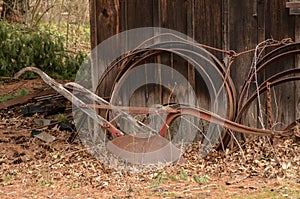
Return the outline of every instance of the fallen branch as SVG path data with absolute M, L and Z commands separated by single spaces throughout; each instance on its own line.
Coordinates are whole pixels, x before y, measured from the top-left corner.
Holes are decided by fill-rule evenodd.
M 228 185 L 236 184 L 243 181 L 249 177 L 249 175 L 245 175 L 247 176 L 243 176 L 242 178 L 231 180 L 233 181 L 228 181 L 227 180 L 226 185 Z

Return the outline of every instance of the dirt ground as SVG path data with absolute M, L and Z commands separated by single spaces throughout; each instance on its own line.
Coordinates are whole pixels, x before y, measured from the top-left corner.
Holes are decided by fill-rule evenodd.
M 300 198 L 300 140 L 295 137 L 279 140 L 272 146 L 260 138 L 256 138 L 241 149 L 218 152 L 214 151 L 205 158 L 198 157 L 198 144 L 191 145 L 185 155 L 186 162 L 167 166 L 162 169 L 138 173 L 128 173 L 108 168 L 89 154 L 77 137 L 72 144 L 67 142 L 71 132 L 61 131 L 55 127 L 51 129 L 44 128 L 42 130 L 56 137 L 55 141 L 48 144 L 35 137 L 31 137 L 31 131 L 39 127 L 33 119 L 44 118 L 44 115 L 22 116 L 20 105 L 13 108 L 0 110 L 0 198 L 129 198 Z M 38 80 L 6 81 L 0 80 L 0 96 L 16 93 L 21 89 L 25 88 L 32 92 L 36 89 L 46 87 L 39 78 Z

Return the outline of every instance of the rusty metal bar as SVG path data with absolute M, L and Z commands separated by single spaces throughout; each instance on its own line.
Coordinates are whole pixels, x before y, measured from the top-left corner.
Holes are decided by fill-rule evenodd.
M 170 124 L 176 118 L 183 115 L 191 115 L 200 119 L 222 126 L 227 129 L 234 130 L 232 131 L 248 134 L 264 136 L 269 136 L 273 135 L 278 136 L 282 136 L 286 135 L 289 131 L 290 130 L 284 131 L 274 131 L 266 129 L 260 129 L 247 126 L 228 120 L 221 117 L 213 113 L 203 109 L 194 107 L 189 107 L 181 105 L 181 106 L 176 109 L 178 112 L 173 114 L 169 114 L 166 120 L 166 124 Z M 161 135 L 165 135 L 167 127 L 163 128 L 162 127 Z
M 159 133 L 166 138 L 166 130 L 171 123 L 178 117 L 185 115 L 190 115 L 218 125 L 222 126 L 227 129 L 233 130 L 233 131 L 247 134 L 262 135 L 270 136 L 271 135 L 277 135 L 282 136 L 289 132 L 288 130 L 284 131 L 276 131 L 260 129 L 246 126 L 223 118 L 218 115 L 204 109 L 197 107 L 193 107 L 179 104 L 162 106 L 161 108 L 137 107 L 132 107 L 105 105 L 101 105 L 91 104 L 87 106 L 103 109 L 123 110 L 126 111 L 131 112 L 130 108 L 133 110 L 133 113 L 143 114 L 150 113 L 163 113 L 168 114 L 166 121 L 164 122 L 165 126 L 161 128 L 164 129 Z
M 148 59 L 166 52 L 176 54 L 183 57 L 185 53 L 193 54 L 205 62 L 215 70 L 217 74 L 223 81 L 221 88 L 215 88 L 213 80 L 206 71 L 206 69 L 200 65 L 194 60 L 188 60 L 196 65 L 195 66 L 205 74 L 212 85 L 215 95 L 218 96 L 220 91 L 224 87 L 227 93 L 229 110 L 225 119 L 208 110 L 205 110 L 199 107 L 194 107 L 186 105 L 176 104 L 161 106 L 156 108 L 142 107 L 134 107 L 116 106 L 112 105 L 101 97 L 75 83 L 68 83 L 67 86 L 71 86 L 80 92 L 84 92 L 88 98 L 99 104 L 86 104 L 75 96 L 61 85 L 37 68 L 31 67 L 24 68 L 16 74 L 16 78 L 28 70 L 36 73 L 41 76 L 44 81 L 55 90 L 66 98 L 105 129 L 109 131 L 116 137 L 121 136 L 125 134 L 104 117 L 97 114 L 96 109 L 116 110 L 118 114 L 117 117 L 121 116 L 126 119 L 137 129 L 143 132 L 159 133 L 162 136 L 167 137 L 169 127 L 176 118 L 185 115 L 189 115 L 223 127 L 232 131 L 247 134 L 263 136 L 287 136 L 291 134 L 291 129 L 298 124 L 297 120 L 285 129 L 280 131 L 272 130 L 273 123 L 272 118 L 271 87 L 287 82 L 300 80 L 300 68 L 294 68 L 277 73 L 258 85 L 258 91 L 249 96 L 245 96 L 249 91 L 250 85 L 256 75 L 268 67 L 274 62 L 283 57 L 300 53 L 300 43 L 290 43 L 290 40 L 284 40 L 281 42 L 276 42 L 269 45 L 278 47 L 266 55 L 257 62 L 257 74 L 250 74 L 241 91 L 239 100 L 236 99 L 236 93 L 235 86 L 230 76 L 229 71 L 231 64 L 226 69 L 221 62 L 209 52 L 204 52 L 212 57 L 212 61 L 203 55 L 187 49 L 176 48 L 164 49 L 163 45 L 193 45 L 193 43 L 183 39 L 181 41 L 173 42 L 165 42 L 156 44 L 150 49 L 139 49 L 126 53 L 123 57 L 112 63 L 106 70 L 99 80 L 97 91 L 101 92 L 101 84 L 108 78 L 112 78 L 112 86 L 109 91 L 111 96 L 117 83 L 121 83 L 122 76 L 127 74 L 132 69 L 144 61 Z M 261 93 L 267 91 L 268 125 L 268 129 L 260 129 L 247 126 L 242 124 L 243 117 L 247 112 L 251 104 L 257 97 Z M 130 114 L 135 114 L 168 114 L 160 131 L 159 132 L 133 118 Z M 202 47 L 228 54 L 234 58 L 229 62 L 232 63 L 235 57 L 254 51 L 250 50 L 246 52 L 236 53 L 232 51 L 226 51 L 203 45 L 193 46 L 194 47 Z M 224 132 L 220 141 L 228 140 L 228 133 Z M 152 38 L 144 42 L 151 41 Z
M 237 114 L 236 119 L 235 121 L 239 123 L 241 122 L 242 117 L 246 112 L 250 106 L 250 105 L 257 96 L 257 95 L 256 91 L 251 97 L 250 96 L 244 105 L 243 105 Z M 288 77 L 276 80 L 270 83 L 270 86 L 275 86 L 286 82 L 293 81 L 298 81 L 300 80 L 300 76 L 291 76 L 293 77 Z M 259 89 L 259 93 L 266 91 L 267 87 L 266 85 L 261 85 Z
M 259 61 L 257 64 L 258 68 L 257 67 L 257 72 L 258 74 L 271 64 L 270 63 L 275 61 L 285 56 L 291 55 L 292 54 L 296 54 L 300 53 L 300 43 L 293 43 L 288 45 L 280 47 L 272 51 L 266 55 L 261 59 Z M 245 99 L 246 93 L 248 92 L 250 85 L 253 80 L 255 75 L 253 73 L 251 76 L 247 78 L 247 80 L 244 85 L 240 93 L 240 96 L 238 102 L 238 110 L 240 110 L 242 106 Z

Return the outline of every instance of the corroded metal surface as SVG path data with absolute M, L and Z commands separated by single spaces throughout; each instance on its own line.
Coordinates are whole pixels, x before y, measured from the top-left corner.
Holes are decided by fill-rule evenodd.
M 226 146 L 229 142 L 231 134 L 227 131 L 239 132 L 238 133 L 262 136 L 269 136 L 278 137 L 295 135 L 298 136 L 299 132 L 294 130 L 298 128 L 299 121 L 297 120 L 282 130 L 276 130 L 272 129 L 271 110 L 271 96 L 270 92 L 271 88 L 286 82 L 294 82 L 300 80 L 300 69 L 296 68 L 286 69 L 271 76 L 261 83 L 257 83 L 256 76 L 275 62 L 284 57 L 295 55 L 300 53 L 300 43 L 289 42 L 291 40 L 284 40 L 280 42 L 271 42 L 267 45 L 276 48 L 255 62 L 255 72 L 250 73 L 239 95 L 236 92 L 235 86 L 230 76 L 229 69 L 236 58 L 241 55 L 255 50 L 250 50 L 246 52 L 237 53 L 233 51 L 225 51 L 202 45 L 200 46 L 212 50 L 220 51 L 228 55 L 230 59 L 226 68 L 216 57 L 206 51 L 213 61 L 209 60 L 207 62 L 217 73 L 223 81 L 223 87 L 225 88 L 228 100 L 228 112 L 225 118 L 204 108 L 178 104 L 166 104 L 156 108 L 142 107 L 130 107 L 113 105 L 108 101 L 104 100 L 104 96 L 109 98 L 113 96 L 105 96 L 108 92 L 112 95 L 114 88 L 122 76 L 130 72 L 130 70 L 149 58 L 159 55 L 166 52 L 159 47 L 165 43 L 153 46 L 153 49 L 146 49 L 138 50 L 126 53 L 123 57 L 112 63 L 107 69 L 99 80 L 97 91 L 99 96 L 79 85 L 75 83 L 69 83 L 67 86 L 75 88 L 80 92 L 85 93 L 87 97 L 96 102 L 96 104 L 85 104 L 60 84 L 55 81 L 37 68 L 30 67 L 22 69 L 17 75 L 18 76 L 27 71 L 35 72 L 40 75 L 45 82 L 55 90 L 72 102 L 74 105 L 96 121 L 101 127 L 112 134 L 114 139 L 107 147 L 117 155 L 123 151 L 117 151 L 121 149 L 127 151 L 128 160 L 131 161 L 131 153 L 136 153 L 138 149 L 139 153 L 151 152 L 155 152 L 158 147 L 167 145 L 168 130 L 176 118 L 186 115 L 194 117 L 215 124 L 226 129 L 214 147 Z M 109 121 L 108 117 L 98 115 L 96 110 L 114 110 L 119 114 L 115 117 L 127 118 L 137 131 L 142 132 L 150 132 L 155 134 L 155 130 L 132 117 L 130 114 L 147 114 L 151 113 L 167 115 L 159 132 L 160 136 L 144 138 L 138 138 L 127 132 L 123 132 L 113 121 Z M 246 115 L 250 105 L 263 91 L 268 93 L 269 129 L 251 127 L 243 124 L 243 117 Z M 112 86 L 110 88 L 102 87 L 103 82 L 109 77 Z M 257 90 L 250 92 L 250 85 L 255 80 L 257 84 Z M 179 156 L 180 153 L 176 147 L 171 146 L 170 150 Z M 196 65 L 201 71 L 207 70 L 200 65 Z M 207 59 L 201 54 L 195 54 L 201 59 Z M 186 41 L 182 40 L 183 45 L 193 45 Z M 218 88 L 213 88 L 217 96 L 219 92 Z M 213 82 L 209 75 L 207 78 Z M 167 53 L 173 53 L 172 49 Z M 122 139 L 117 137 L 125 136 Z

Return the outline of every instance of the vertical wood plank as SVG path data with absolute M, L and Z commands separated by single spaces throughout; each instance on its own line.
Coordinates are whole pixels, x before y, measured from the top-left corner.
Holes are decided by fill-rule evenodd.
M 132 0 L 127 0 L 126 2 L 127 6 L 126 15 L 126 30 L 134 29 L 135 28 L 148 27 L 152 27 L 153 25 L 153 2 L 148 0 L 138 0 L 140 1 Z M 156 98 L 153 95 L 152 87 L 148 85 L 145 85 L 144 88 L 136 91 L 133 96 L 131 96 L 130 102 L 130 106 L 146 106 L 151 105 L 153 104 L 152 100 Z M 136 74 L 137 78 L 139 78 L 139 76 L 143 76 L 146 82 L 147 80 L 147 76 L 150 72 L 145 66 L 144 70 L 144 74 Z M 146 64 L 153 61 L 147 61 L 143 63 Z
M 158 21 L 158 25 L 159 27 L 168 28 L 164 25 L 167 24 L 167 13 L 168 9 L 167 4 L 167 0 L 158 0 L 158 14 L 157 14 L 159 18 Z M 169 53 L 163 53 L 165 54 L 158 55 L 156 60 L 158 64 L 163 64 L 169 66 L 171 66 L 172 59 Z M 158 94 L 157 99 L 159 99 L 157 102 L 157 103 L 164 104 L 164 102 L 168 103 L 168 96 L 162 92 L 163 90 L 164 89 L 160 86 L 158 87 L 156 87 L 156 93 Z M 162 82 L 161 69 L 161 68 L 162 67 L 158 66 L 156 74 L 157 74 L 157 78 L 159 82 Z
M 255 48 L 257 41 L 257 16 L 255 16 L 257 13 L 257 5 L 254 1 L 250 1 L 230 0 L 229 3 L 229 38 L 229 43 L 230 49 L 235 51 L 240 52 Z M 235 85 L 238 94 L 240 92 L 243 85 L 250 69 L 254 54 L 250 53 L 245 55 L 234 60 L 234 62 L 230 70 L 231 76 Z M 256 105 L 254 102 L 250 108 L 247 120 L 244 124 L 251 126 L 257 126 Z
M 127 6 L 128 8 L 127 0 L 119 0 L 120 2 L 120 8 L 119 19 L 120 25 L 119 23 L 120 32 L 122 32 L 126 30 L 127 30 Z
M 127 5 L 127 30 L 135 28 L 146 27 L 151 27 L 153 24 L 153 5 L 152 1 L 146 0 L 137 0 L 139 1 L 133 0 L 128 0 L 126 1 Z
M 296 81 L 295 84 L 295 116 L 296 120 L 298 118 L 300 118 L 300 82 L 298 81 Z M 300 42 L 300 16 L 298 15 L 299 16 L 295 16 L 295 40 L 296 42 Z M 295 67 L 300 68 L 300 55 L 299 53 L 296 57 L 295 63 Z
M 294 17 L 289 15 L 289 9 L 285 8 L 285 1 L 270 0 L 266 0 L 266 24 L 269 24 L 266 28 L 266 38 L 273 38 L 277 40 L 280 40 L 284 38 L 293 38 L 295 33 L 295 26 Z M 272 117 L 277 120 L 273 122 L 282 122 L 283 126 L 288 124 L 295 120 L 295 115 L 293 111 L 295 107 L 294 83 L 288 83 L 277 86 L 274 91 L 277 97 L 276 101 L 277 103 L 273 110 L 278 110 L 277 114 Z M 269 76 L 278 72 L 289 68 L 295 64 L 293 59 L 289 56 L 287 59 L 279 61 L 273 64 L 266 72 L 266 76 Z
M 229 11 L 230 25 L 229 23 L 230 41 L 230 48 L 235 51 L 239 52 L 247 50 L 254 48 L 257 42 L 257 22 L 255 17 L 253 17 L 253 1 L 230 0 Z M 248 54 L 241 59 L 237 59 L 233 65 L 231 69 L 231 74 L 233 79 L 236 86 L 237 91 L 239 92 L 244 82 L 250 67 L 252 60 L 252 56 Z
M 195 15 L 195 4 L 194 0 L 191 0 L 187 1 L 187 35 L 192 38 L 194 39 L 195 37 L 194 15 Z M 188 90 L 188 93 L 191 94 L 194 92 L 196 83 L 195 74 L 195 70 L 192 64 L 189 63 L 188 66 L 188 81 L 193 89 L 194 90 Z M 194 102 L 190 101 L 191 104 L 195 104 L 197 102 Z
M 97 32 L 96 34 L 97 28 L 97 22 L 96 11 L 97 3 L 96 5 L 97 0 L 90 0 L 89 3 L 90 19 L 90 35 L 91 49 L 94 49 L 97 45 Z
M 257 1 L 256 10 L 257 8 L 256 16 L 255 16 L 257 19 L 257 34 L 258 40 L 257 38 L 258 43 L 264 41 L 266 38 L 265 34 L 266 24 L 266 17 L 265 12 L 266 14 L 266 9 L 265 2 L 267 2 L 263 0 L 259 0 Z
M 159 3 L 159 17 L 160 15 L 159 26 L 161 27 L 170 29 L 175 30 L 182 33 L 187 34 L 187 9 L 188 1 L 178 0 L 160 0 Z M 172 67 L 187 78 L 188 75 L 187 62 L 185 61 L 180 57 L 175 55 L 166 54 L 161 56 L 160 55 L 159 62 L 161 63 Z M 169 98 L 170 98 L 169 94 L 165 94 L 163 93 L 162 99 L 163 103 L 168 103 Z M 187 95 L 186 90 L 182 90 L 181 95 L 181 97 L 185 96 L 186 97 Z
M 223 46 L 222 42 L 223 32 L 223 27 L 222 23 L 223 21 L 222 16 L 223 2 L 218 0 L 196 0 L 194 3 L 194 20 L 195 40 L 200 43 L 217 48 L 222 48 Z M 196 81 L 195 87 L 197 92 L 198 100 L 201 107 L 210 110 L 211 101 L 209 93 L 206 84 L 200 74 L 196 72 L 195 77 L 195 83 Z M 222 54 L 215 51 L 211 51 L 216 57 L 222 60 Z
M 119 9 L 120 5 L 119 4 L 119 0 L 109 1 L 111 0 L 90 0 L 91 22 L 91 45 L 93 50 L 92 53 L 92 66 L 91 70 L 92 76 L 92 91 L 96 91 L 99 79 L 105 69 L 109 65 L 108 60 L 101 60 L 101 66 L 98 58 L 101 52 L 97 50 L 96 46 L 106 39 L 114 35 L 119 32 L 119 15 L 120 11 Z M 103 84 L 104 88 L 110 85 L 112 80 L 107 79 Z M 99 132 L 99 126 L 95 124 L 94 127 L 94 132 Z M 106 92 L 102 96 L 108 96 Z M 100 112 L 100 114 L 104 116 L 104 112 Z M 97 134 L 93 135 L 96 136 Z
M 119 0 L 109 1 L 111 0 L 95 0 L 94 6 L 95 6 L 93 14 L 96 20 L 96 26 L 95 31 L 94 33 L 96 38 L 94 42 L 98 45 L 98 44 L 119 32 L 119 17 L 120 11 Z M 103 64 L 101 66 L 98 62 L 98 60 L 97 60 L 93 63 L 92 70 L 92 86 L 94 91 L 98 85 L 98 81 L 102 73 L 108 65 L 109 63 L 105 60 L 101 60 Z M 113 80 L 106 80 L 108 81 L 104 82 L 104 86 L 108 86 L 111 85 L 111 81 Z M 92 52 L 94 53 L 93 57 L 98 57 L 99 53 L 102 53 L 95 50 Z M 107 96 L 108 94 L 109 93 L 104 94 Z M 95 60 L 94 58 L 91 59 Z
M 229 0 L 222 0 L 222 10 L 221 8 L 222 16 L 222 48 L 224 50 L 228 50 L 230 49 L 229 42 Z
M 119 6 L 119 0 L 113 0 L 115 1 L 107 0 L 96 0 L 96 13 L 95 13 L 97 20 L 97 42 L 98 44 L 108 38 L 114 35 L 119 32 L 119 11 L 120 13 Z
M 170 29 L 175 30 L 184 34 L 187 34 L 187 1 L 177 0 L 161 0 L 160 8 L 161 6 L 160 14 L 162 19 L 161 20 L 161 27 Z M 175 69 L 182 73 L 183 74 L 187 74 L 186 63 L 187 62 L 183 63 L 181 59 L 174 59 L 173 62 Z
M 262 0 L 258 0 L 256 4 L 256 10 L 254 16 L 257 20 L 257 43 L 263 42 L 264 41 L 269 38 L 266 38 L 266 23 L 268 23 L 269 22 L 265 20 L 269 20 L 266 16 L 267 7 L 266 5 L 266 1 Z M 259 107 L 256 100 L 253 104 L 253 105 L 250 110 L 253 115 L 254 121 L 252 122 L 253 126 L 257 126 L 258 128 L 262 128 L 261 124 L 257 119 L 260 113 Z M 266 102 L 262 104 L 265 105 L 265 110 L 267 111 L 267 95 L 261 94 L 260 96 L 261 102 Z M 266 79 L 266 75 L 264 70 L 262 73 L 261 71 L 261 76 L 258 76 L 258 82 L 262 82 Z M 268 117 L 267 119 L 268 116 L 262 118 L 265 124 L 264 124 L 266 128 L 271 126 L 266 124 Z M 261 56 L 265 56 L 266 52 L 262 52 Z M 255 85 L 252 89 L 252 91 L 256 90 Z
M 161 27 L 162 15 L 161 9 L 162 11 L 161 1 L 159 0 L 153 0 L 153 26 L 156 27 Z M 163 89 L 161 85 L 156 85 L 154 89 L 154 91 L 152 95 L 153 99 L 151 103 L 154 104 L 163 104 Z M 154 69 L 155 71 L 154 75 L 155 74 L 157 82 L 160 84 L 161 84 L 162 80 L 161 71 L 161 67 L 160 65 L 156 65 L 158 66 Z M 157 64 L 161 64 L 162 62 L 161 63 L 162 56 L 164 57 L 168 57 L 168 55 L 158 55 L 155 59 L 154 63 L 155 62 Z M 155 35 L 160 34 L 160 32 L 154 32 Z
M 217 48 L 222 48 L 222 35 L 223 31 L 222 26 L 222 1 L 218 0 L 196 0 L 195 3 L 195 38 L 199 43 L 211 46 Z M 211 52 L 218 57 L 220 59 L 222 59 L 222 55 L 219 53 L 217 53 L 214 51 Z
M 156 26 L 173 29 L 195 38 L 198 42 L 218 48 L 229 48 L 238 52 L 244 51 L 254 48 L 256 44 L 268 38 L 272 38 L 280 40 L 287 37 L 291 37 L 298 41 L 300 40 L 299 31 L 299 16 L 290 16 L 288 11 L 285 7 L 286 0 L 282 1 L 274 0 L 259 0 L 251 1 L 229 0 L 130 0 L 90 0 L 91 47 L 93 48 L 109 37 L 121 31 L 139 27 Z M 295 115 L 291 110 L 295 110 L 300 109 L 300 104 L 298 93 L 300 93 L 299 83 L 293 86 L 287 85 L 283 85 L 274 91 L 279 96 L 276 102 L 280 104 L 279 111 L 279 117 L 283 122 L 288 123 L 294 119 Z M 175 56 L 163 55 L 159 57 L 159 62 L 173 67 L 189 79 L 192 85 L 201 93 L 204 82 L 195 73 L 192 66 Z M 253 58 L 253 54 L 247 54 L 241 58 L 237 59 L 232 67 L 231 74 L 238 92 L 243 84 Z M 273 74 L 295 64 L 294 61 L 287 60 L 276 64 L 272 69 L 266 72 L 266 76 Z M 163 95 L 159 97 L 153 94 L 151 100 L 136 103 L 162 103 L 169 97 Z M 94 81 L 98 79 L 99 70 L 97 62 L 93 66 Z M 223 54 L 213 52 L 221 61 Z M 300 67 L 299 55 L 296 59 L 296 66 Z M 201 96 L 201 100 L 208 102 L 205 96 Z M 110 82 L 104 82 L 105 86 L 110 86 Z M 157 70 L 157 78 L 162 78 Z M 159 89 L 162 93 L 162 88 L 154 88 Z M 280 95 L 281 90 L 285 91 Z M 146 97 L 141 95 L 141 99 Z

